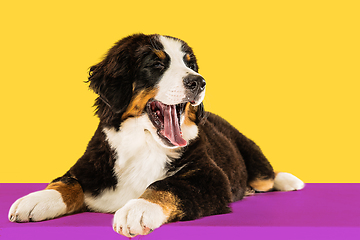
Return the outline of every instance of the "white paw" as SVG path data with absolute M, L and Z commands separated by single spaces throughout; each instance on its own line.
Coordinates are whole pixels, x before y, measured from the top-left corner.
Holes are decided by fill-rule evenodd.
M 288 173 L 281 172 L 276 175 L 274 183 L 274 187 L 276 190 L 285 191 L 290 191 L 303 189 L 305 185 L 300 179 L 289 173 Z
M 167 218 L 163 211 L 162 207 L 157 204 L 147 201 L 143 199 L 132 199 L 114 214 L 113 227 L 114 231 L 127 237 L 134 237 L 137 235 L 145 235 L 151 232 L 155 229 L 159 227 L 166 222 Z
M 14 202 L 9 211 L 8 217 L 11 222 L 19 222 L 40 221 L 57 217 L 66 213 L 66 206 L 62 199 L 61 195 L 58 191 L 54 190 L 41 190 L 43 191 L 34 192 L 21 198 Z

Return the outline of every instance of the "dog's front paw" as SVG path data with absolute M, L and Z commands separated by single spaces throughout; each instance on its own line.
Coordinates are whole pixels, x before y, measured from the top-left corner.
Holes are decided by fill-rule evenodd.
M 61 195 L 58 191 L 54 190 L 41 190 L 43 191 L 34 192 L 21 198 L 14 202 L 9 211 L 8 217 L 11 222 L 19 222 L 40 221 L 57 217 L 66 213 L 66 206 L 62 199 Z
M 127 237 L 134 237 L 138 235 L 145 235 L 151 232 L 155 229 L 159 227 L 164 223 L 165 223 L 168 217 L 165 215 L 161 206 L 143 199 L 134 199 L 129 201 L 126 205 L 117 211 L 114 216 L 113 225 L 113 229 L 118 233 L 123 235 Z
M 285 191 L 289 191 L 300 190 L 304 188 L 305 184 L 300 179 L 293 175 L 289 173 L 279 172 L 276 176 L 274 182 L 274 187 L 276 190 Z

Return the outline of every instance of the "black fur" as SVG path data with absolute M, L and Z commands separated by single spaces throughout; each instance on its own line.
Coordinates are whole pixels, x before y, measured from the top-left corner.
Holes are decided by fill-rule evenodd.
M 110 189 L 115 187 L 117 183 L 117 179 L 114 175 L 114 166 L 115 160 L 114 151 L 112 151 L 105 138 L 105 134 L 102 132 L 102 128 L 100 125 L 99 127 L 90 141 L 84 154 L 75 164 L 65 175 L 73 177 L 79 182 L 84 192 L 90 193 L 94 196 L 96 196 L 105 189 Z
M 187 146 L 182 149 L 182 157 L 178 160 L 172 162 L 168 167 L 169 173 L 174 172 L 171 176 L 150 185 L 150 189 L 166 191 L 170 192 L 180 200 L 179 207 L 184 214 L 175 217 L 173 221 L 194 219 L 209 215 L 226 213 L 230 212 L 229 203 L 243 198 L 249 182 L 258 179 L 274 179 L 273 169 L 257 145 L 240 133 L 226 121 L 218 116 L 204 111 L 203 103 L 197 107 L 194 123 L 198 125 L 199 131 L 198 137 Z M 156 57 L 153 49 L 162 50 L 163 46 L 157 39 L 156 35 L 149 35 L 138 34 L 123 39 L 114 45 L 100 63 L 90 68 L 89 82 L 91 87 L 99 96 L 94 104 L 97 108 L 96 113 L 100 119 L 100 123 L 84 154 L 64 176 L 55 181 L 78 181 L 84 192 L 96 196 L 106 189 L 114 188 L 118 181 L 114 174 L 114 167 L 115 159 L 114 152 L 110 147 L 102 130 L 105 127 L 113 127 L 120 131 L 121 118 L 131 100 L 132 96 L 142 89 L 146 89 L 155 85 L 161 75 L 169 66 L 169 55 L 162 59 Z M 183 51 L 189 54 L 191 60 L 185 60 L 186 64 L 195 71 L 199 71 L 193 51 L 187 44 L 183 43 Z
M 169 57 L 167 56 L 164 60 L 156 59 L 155 54 L 152 50 L 155 44 L 157 50 L 162 50 L 163 46 L 158 40 L 156 35 L 152 35 L 136 34 L 123 39 L 116 43 L 108 52 L 104 59 L 99 63 L 91 67 L 88 80 L 90 88 L 99 95 L 95 103 L 97 109 L 96 113 L 100 119 L 100 123 L 106 126 L 118 128 L 121 122 L 121 117 L 129 104 L 133 95 L 138 91 L 155 85 L 159 79 L 162 72 L 168 68 L 169 64 Z M 162 67 L 157 67 L 156 64 L 162 64 Z

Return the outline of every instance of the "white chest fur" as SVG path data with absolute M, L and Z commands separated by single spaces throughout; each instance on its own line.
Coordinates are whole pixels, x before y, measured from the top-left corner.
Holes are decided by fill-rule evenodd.
M 115 190 L 111 189 L 104 190 L 99 196 L 93 197 L 89 194 L 85 196 L 85 202 L 90 209 L 100 212 L 114 212 L 126 204 L 131 199 L 138 198 L 145 190 L 147 186 L 156 181 L 164 178 L 166 174 L 166 164 L 170 161 L 169 157 L 178 159 L 179 155 L 175 149 L 170 149 L 163 147 L 156 142 L 147 129 L 152 126 L 147 117 L 144 114 L 142 117 L 134 118 L 130 118 L 122 123 L 120 131 L 106 128 L 102 130 L 107 135 L 107 140 L 111 147 L 116 152 L 116 160 L 114 170 L 118 183 Z

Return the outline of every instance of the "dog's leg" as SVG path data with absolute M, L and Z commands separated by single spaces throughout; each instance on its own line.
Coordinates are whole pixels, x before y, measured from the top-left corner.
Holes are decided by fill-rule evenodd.
M 116 232 L 128 237 L 133 237 L 137 235 L 144 235 L 149 233 L 163 224 L 169 222 L 183 220 L 190 220 L 209 215 L 227 213 L 231 211 L 228 205 L 231 201 L 231 192 L 229 182 L 223 171 L 215 166 L 203 165 L 196 163 L 196 167 L 188 165 L 172 176 L 151 184 L 139 199 L 131 200 L 115 213 L 113 223 L 113 227 Z
M 260 149 L 253 141 L 249 139 L 244 135 L 240 134 L 236 140 L 237 145 L 244 160 L 246 167 L 248 175 L 248 185 L 257 191 L 268 191 L 273 189 L 274 184 L 275 174 L 271 165 Z
M 84 195 L 81 186 L 74 178 L 63 177 L 53 181 L 53 182 L 49 184 L 45 190 L 34 192 L 23 197 L 14 202 L 9 211 L 8 217 L 11 222 L 20 222 L 39 221 L 56 218 L 63 215 L 81 211 L 84 206 Z
M 248 185 L 254 189 L 258 191 L 268 191 L 273 189 L 283 191 L 301 190 L 304 186 L 304 183 L 299 179 L 293 175 L 288 173 L 279 172 L 275 174 L 271 165 L 258 146 L 251 140 L 244 136 L 245 135 L 240 134 L 237 139 L 237 145 L 244 159 L 248 174 Z
M 271 179 L 261 178 L 256 179 L 249 183 L 250 186 L 257 191 L 261 191 L 260 192 L 272 190 L 272 189 L 280 191 L 288 191 L 301 190 L 305 186 L 304 182 L 295 176 L 289 173 L 281 172 L 276 172 L 275 175 L 275 179 L 269 178 Z

